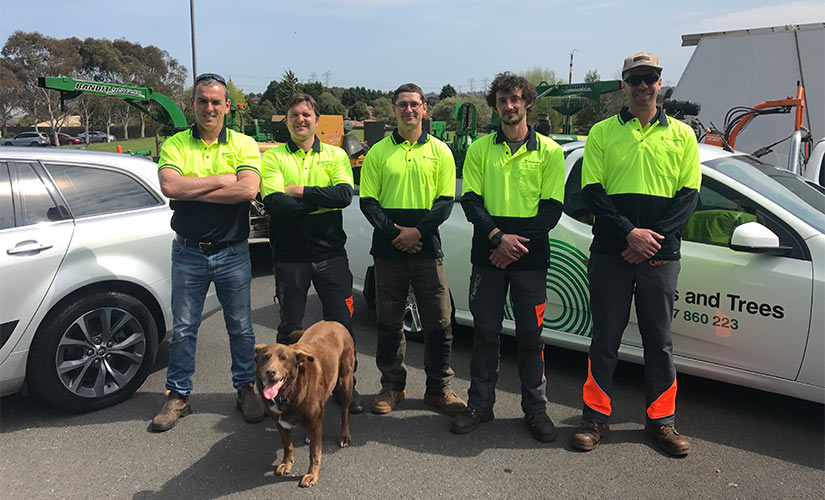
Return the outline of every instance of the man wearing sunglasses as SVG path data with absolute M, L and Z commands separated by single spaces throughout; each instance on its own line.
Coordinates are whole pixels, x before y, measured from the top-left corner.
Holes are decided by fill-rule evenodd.
M 374 229 L 371 252 L 374 258 L 378 328 L 376 363 L 381 373 L 381 390 L 372 403 L 372 412 L 380 414 L 390 413 L 406 396 L 405 336 L 402 329 L 408 291 L 412 286 L 424 329 L 426 388 L 424 402 L 449 415 L 459 414 L 466 406 L 450 387 L 454 373 L 450 365 L 452 342 L 450 296 L 442 260 L 443 256 L 438 228 L 449 216 L 454 202 L 456 173 L 452 153 L 444 143 L 424 131 L 421 123 L 428 110 L 422 89 L 417 85 L 409 83 L 400 86 L 393 94 L 393 109 L 398 125 L 396 130 L 373 146 L 366 156 L 361 170 L 360 187 L 360 208 Z
M 225 127 L 224 118 L 231 108 L 226 82 L 219 74 L 207 73 L 196 77 L 191 103 L 195 113 L 195 125 L 167 139 L 163 146 L 158 163 L 160 184 L 163 194 L 169 198 L 172 211 L 171 227 L 177 233 L 172 243 L 172 306 L 173 320 L 166 385 L 167 400 L 150 425 L 152 431 L 161 432 L 172 428 L 179 418 L 191 413 L 189 396 L 193 388 L 192 378 L 195 368 L 195 350 L 205 297 L 210 283 L 214 283 L 222 307 L 230 344 L 232 384 L 237 391 L 237 405 L 246 421 L 257 422 L 263 419 L 263 407 L 254 392 L 254 334 L 252 325 L 250 296 L 251 268 L 248 244 L 249 228 L 249 201 L 257 195 L 260 179 L 260 155 L 255 140 Z
M 646 432 L 665 454 L 685 457 L 690 451 L 690 443 L 675 430 L 676 373 L 672 357 L 671 324 L 674 296 L 680 265 L 681 228 L 696 206 L 701 179 L 697 143 L 693 130 L 685 124 L 666 115 L 655 102 L 661 86 L 661 69 L 657 55 L 641 52 L 625 58 L 622 72 L 622 88 L 628 103 L 619 113 L 594 125 L 589 133 L 584 152 L 582 172 L 582 194 L 595 219 L 588 272 L 593 330 L 588 359 L 588 373 L 583 389 L 583 422 L 571 438 L 571 446 L 582 451 L 593 450 L 609 432 L 608 419 L 612 410 L 611 390 L 622 335 L 629 319 L 631 300 L 635 301 L 638 328 L 643 342 L 645 364 Z

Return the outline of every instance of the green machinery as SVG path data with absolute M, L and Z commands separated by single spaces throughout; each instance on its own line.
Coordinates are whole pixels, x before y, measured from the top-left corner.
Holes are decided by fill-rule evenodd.
M 457 128 L 453 136 L 452 142 L 447 141 L 446 132 L 446 122 L 440 121 L 431 121 L 432 134 L 438 138 L 446 142 L 452 151 L 455 161 L 458 176 L 461 175 L 464 159 L 469 145 L 478 137 L 477 124 L 477 108 L 473 103 L 465 102 L 457 102 L 455 105 L 455 117 L 457 124 Z
M 537 93 L 537 98 L 550 97 L 552 108 L 565 117 L 562 134 L 571 135 L 570 117 L 582 109 L 588 99 L 596 103 L 596 108 L 600 111 L 600 94 L 621 90 L 621 82 L 617 80 L 611 80 L 586 83 L 550 85 L 546 82 L 542 82 L 536 87 Z

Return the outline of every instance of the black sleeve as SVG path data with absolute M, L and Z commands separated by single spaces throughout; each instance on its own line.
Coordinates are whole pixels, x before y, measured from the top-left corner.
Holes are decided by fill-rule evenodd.
M 303 199 L 320 207 L 329 208 L 343 208 L 349 205 L 352 200 L 354 190 L 349 184 L 344 183 L 325 187 L 311 186 L 304 186 Z
M 454 202 L 454 197 L 443 196 L 438 198 L 434 201 L 433 205 L 426 215 L 420 220 L 416 226 L 422 236 L 428 235 L 435 231 L 441 224 L 449 218 Z
M 394 227 L 394 222 L 389 216 L 376 199 L 368 197 L 360 197 L 360 207 L 362 212 L 373 227 L 377 230 L 383 233 L 391 240 L 395 239 L 401 232 Z
M 526 236 L 532 239 L 537 238 L 545 237 L 550 230 L 556 226 L 562 214 L 563 204 L 556 200 L 552 199 L 543 199 L 539 201 L 537 214 L 528 224 L 525 230 Z
M 484 202 L 483 197 L 473 192 L 468 192 L 461 196 L 461 204 L 466 216 L 467 220 L 480 230 L 485 237 L 497 226 L 489 213 L 484 206 Z
M 679 230 L 693 213 L 698 202 L 699 196 L 698 190 L 686 187 L 679 190 L 673 198 L 673 202 L 670 208 L 664 216 L 652 229 L 662 235 L 667 237 Z
M 284 193 L 272 193 L 266 196 L 263 201 L 266 209 L 270 216 L 296 216 L 308 214 L 318 209 L 318 206 L 310 203 L 303 199 L 299 199 L 288 196 Z
M 586 204 L 595 217 L 608 221 L 619 230 L 625 235 L 631 232 L 635 227 L 628 218 L 619 213 L 615 206 L 606 193 L 602 184 L 589 184 L 582 189 L 583 198 Z

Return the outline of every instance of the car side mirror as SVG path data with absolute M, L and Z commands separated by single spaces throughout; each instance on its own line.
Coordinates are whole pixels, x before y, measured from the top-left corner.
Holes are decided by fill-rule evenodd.
M 761 253 L 780 256 L 789 254 L 792 249 L 791 247 L 780 245 L 779 238 L 775 233 L 763 225 L 757 222 L 749 222 L 740 225 L 734 228 L 731 238 L 730 248 L 736 251 L 740 251 L 754 253 Z

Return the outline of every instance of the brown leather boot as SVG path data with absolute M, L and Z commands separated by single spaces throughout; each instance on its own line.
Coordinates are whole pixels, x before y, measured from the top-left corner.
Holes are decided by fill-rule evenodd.
M 424 398 L 424 402 L 428 405 L 438 408 L 444 413 L 451 416 L 455 416 L 464 411 L 466 404 L 453 390 L 447 390 L 445 393 L 437 396 L 435 395 L 425 394 Z
M 651 424 L 647 424 L 645 428 L 646 434 L 652 438 L 663 452 L 673 457 L 684 457 L 690 453 L 691 447 L 687 439 L 679 434 L 676 430 L 674 426 L 664 426 Z
M 264 417 L 264 410 L 262 402 L 256 393 L 253 384 L 250 383 L 241 387 L 238 391 L 237 402 L 237 406 L 242 413 L 244 420 L 249 423 L 253 423 L 260 422 Z
M 599 423 L 592 421 L 584 420 L 572 436 L 571 441 L 571 446 L 576 449 L 583 451 L 591 451 L 606 437 L 609 432 L 609 425 L 606 423 Z
M 380 414 L 385 414 L 390 412 L 395 408 L 397 404 L 405 400 L 406 390 L 398 391 L 382 388 L 373 401 L 371 409 L 373 413 Z
M 162 432 L 170 429 L 175 426 L 177 420 L 191 413 L 191 407 L 187 398 L 174 391 L 166 391 L 168 392 L 166 401 L 159 413 L 153 419 L 149 428 L 154 432 Z

